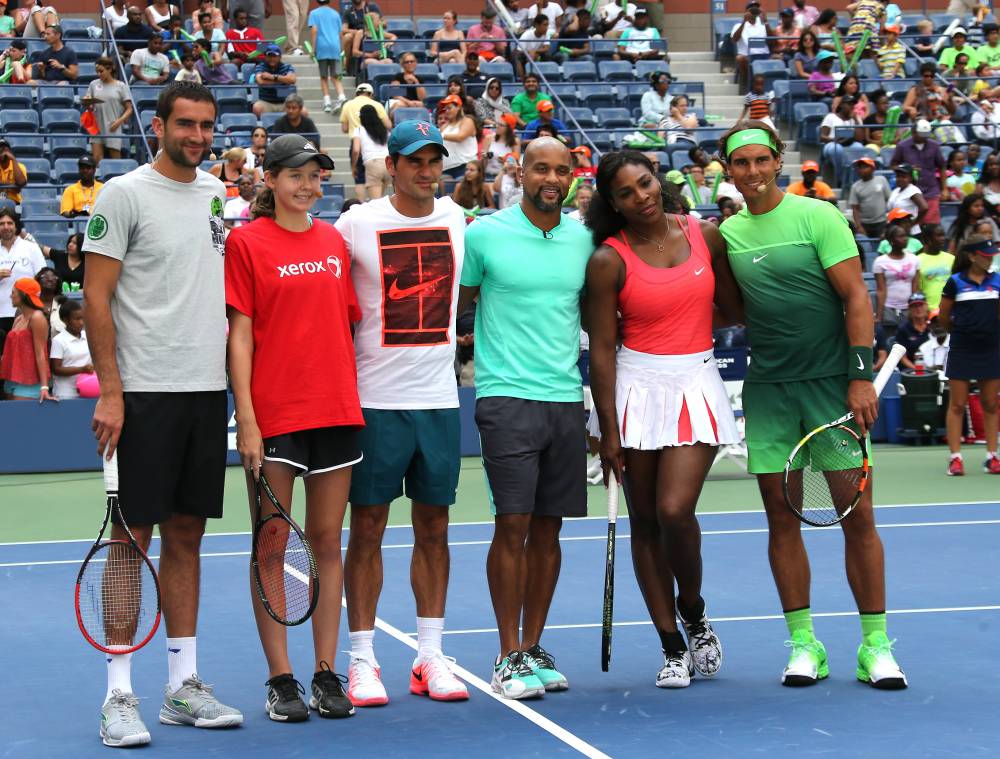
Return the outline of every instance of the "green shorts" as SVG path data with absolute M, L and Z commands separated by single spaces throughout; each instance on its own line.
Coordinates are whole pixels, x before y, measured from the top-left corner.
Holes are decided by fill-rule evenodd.
M 788 455 L 807 433 L 844 415 L 848 381 L 846 374 L 815 379 L 774 383 L 744 383 L 742 398 L 745 421 L 745 435 L 748 452 L 748 471 L 753 474 L 783 472 Z
M 350 496 L 352 508 L 389 503 L 404 494 L 413 501 L 426 504 L 448 506 L 455 502 L 460 470 L 460 425 L 458 408 L 414 410 L 389 410 L 362 408 L 366 426 L 360 430 L 359 441 L 364 457 L 353 469 Z

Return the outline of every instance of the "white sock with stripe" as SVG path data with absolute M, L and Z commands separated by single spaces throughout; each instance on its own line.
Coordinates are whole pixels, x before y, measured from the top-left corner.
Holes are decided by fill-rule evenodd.
M 126 654 L 106 654 L 107 670 L 107 689 L 105 703 L 110 699 L 114 690 L 119 690 L 124 694 L 133 693 L 130 676 L 132 653 Z
M 196 637 L 191 637 L 167 638 L 166 642 L 168 654 L 168 681 L 171 692 L 178 690 L 182 685 L 184 680 L 197 673 L 196 654 Z

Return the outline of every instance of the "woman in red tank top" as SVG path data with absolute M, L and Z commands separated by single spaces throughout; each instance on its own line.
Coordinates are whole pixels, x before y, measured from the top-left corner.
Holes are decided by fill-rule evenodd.
M 50 393 L 49 380 L 50 376 L 48 354 L 49 324 L 40 295 L 41 290 L 37 281 L 27 276 L 15 281 L 11 294 L 11 301 L 17 311 L 11 330 L 6 336 L 0 361 L 0 377 L 3 381 L 3 398 L 10 400 L 36 400 L 40 403 L 46 400 L 58 400 Z
M 707 618 L 701 592 L 700 528 L 695 513 L 696 502 L 719 445 L 739 442 L 732 410 L 714 359 L 712 329 L 715 307 L 730 321 L 742 320 L 742 300 L 728 263 L 725 242 L 715 226 L 689 217 L 665 214 L 661 185 L 648 158 L 632 150 L 604 155 L 598 167 L 596 189 L 587 217 L 597 247 L 587 269 L 591 388 L 594 402 L 589 431 L 601 439 L 601 459 L 606 473 L 611 469 L 626 488 L 634 568 L 648 609 L 661 640 L 665 661 L 656 678 L 657 687 L 686 687 L 695 671 L 710 678 L 721 667 L 721 646 Z M 674 616 L 680 616 L 687 634 L 686 644 Z M 617 349 L 619 313 L 623 334 L 622 347 Z

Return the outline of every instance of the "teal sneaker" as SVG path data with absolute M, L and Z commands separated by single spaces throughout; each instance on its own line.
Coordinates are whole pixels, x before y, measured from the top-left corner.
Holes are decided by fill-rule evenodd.
M 159 723 L 169 725 L 189 725 L 202 728 L 223 728 L 239 726 L 243 721 L 243 715 L 236 709 L 223 704 L 213 695 L 213 688 L 199 679 L 196 674 L 184 680 L 180 688 L 171 693 L 168 687 L 159 716 Z
M 876 631 L 869 634 L 863 641 L 858 650 L 858 665 L 856 673 L 858 680 L 879 689 L 891 690 L 908 688 L 908 683 L 906 677 L 894 658 L 892 651 L 894 640 L 889 640 L 884 631 Z
M 824 645 L 816 638 L 812 632 L 805 630 L 796 630 L 792 635 L 791 640 L 785 642 L 785 646 L 791 648 L 790 658 L 782 676 L 782 684 L 788 686 L 806 686 L 813 685 L 829 676 L 829 670 L 826 651 Z
M 537 643 L 524 653 L 528 665 L 537 678 L 541 681 L 546 691 L 559 691 L 568 689 L 568 682 L 565 676 L 556 670 L 554 658 Z
M 491 683 L 491 687 L 494 692 L 501 694 L 504 698 L 517 700 L 535 697 L 544 696 L 545 688 L 541 680 L 534 674 L 523 653 L 518 651 L 512 651 L 507 656 L 502 658 L 498 656 L 494 666 L 494 671 Z

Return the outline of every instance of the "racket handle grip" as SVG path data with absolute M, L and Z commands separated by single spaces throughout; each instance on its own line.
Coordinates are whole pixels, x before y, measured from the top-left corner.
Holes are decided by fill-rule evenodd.
M 879 371 L 874 381 L 874 389 L 877 396 L 880 396 L 893 372 L 896 368 L 899 362 L 906 352 L 905 346 L 897 343 L 892 348 L 885 362 Z
M 106 493 L 117 493 L 119 485 L 117 451 L 112 454 L 110 461 L 102 455 L 104 481 Z
M 615 472 L 609 472 L 608 495 L 608 521 L 613 524 L 616 522 L 619 504 L 619 487 Z

